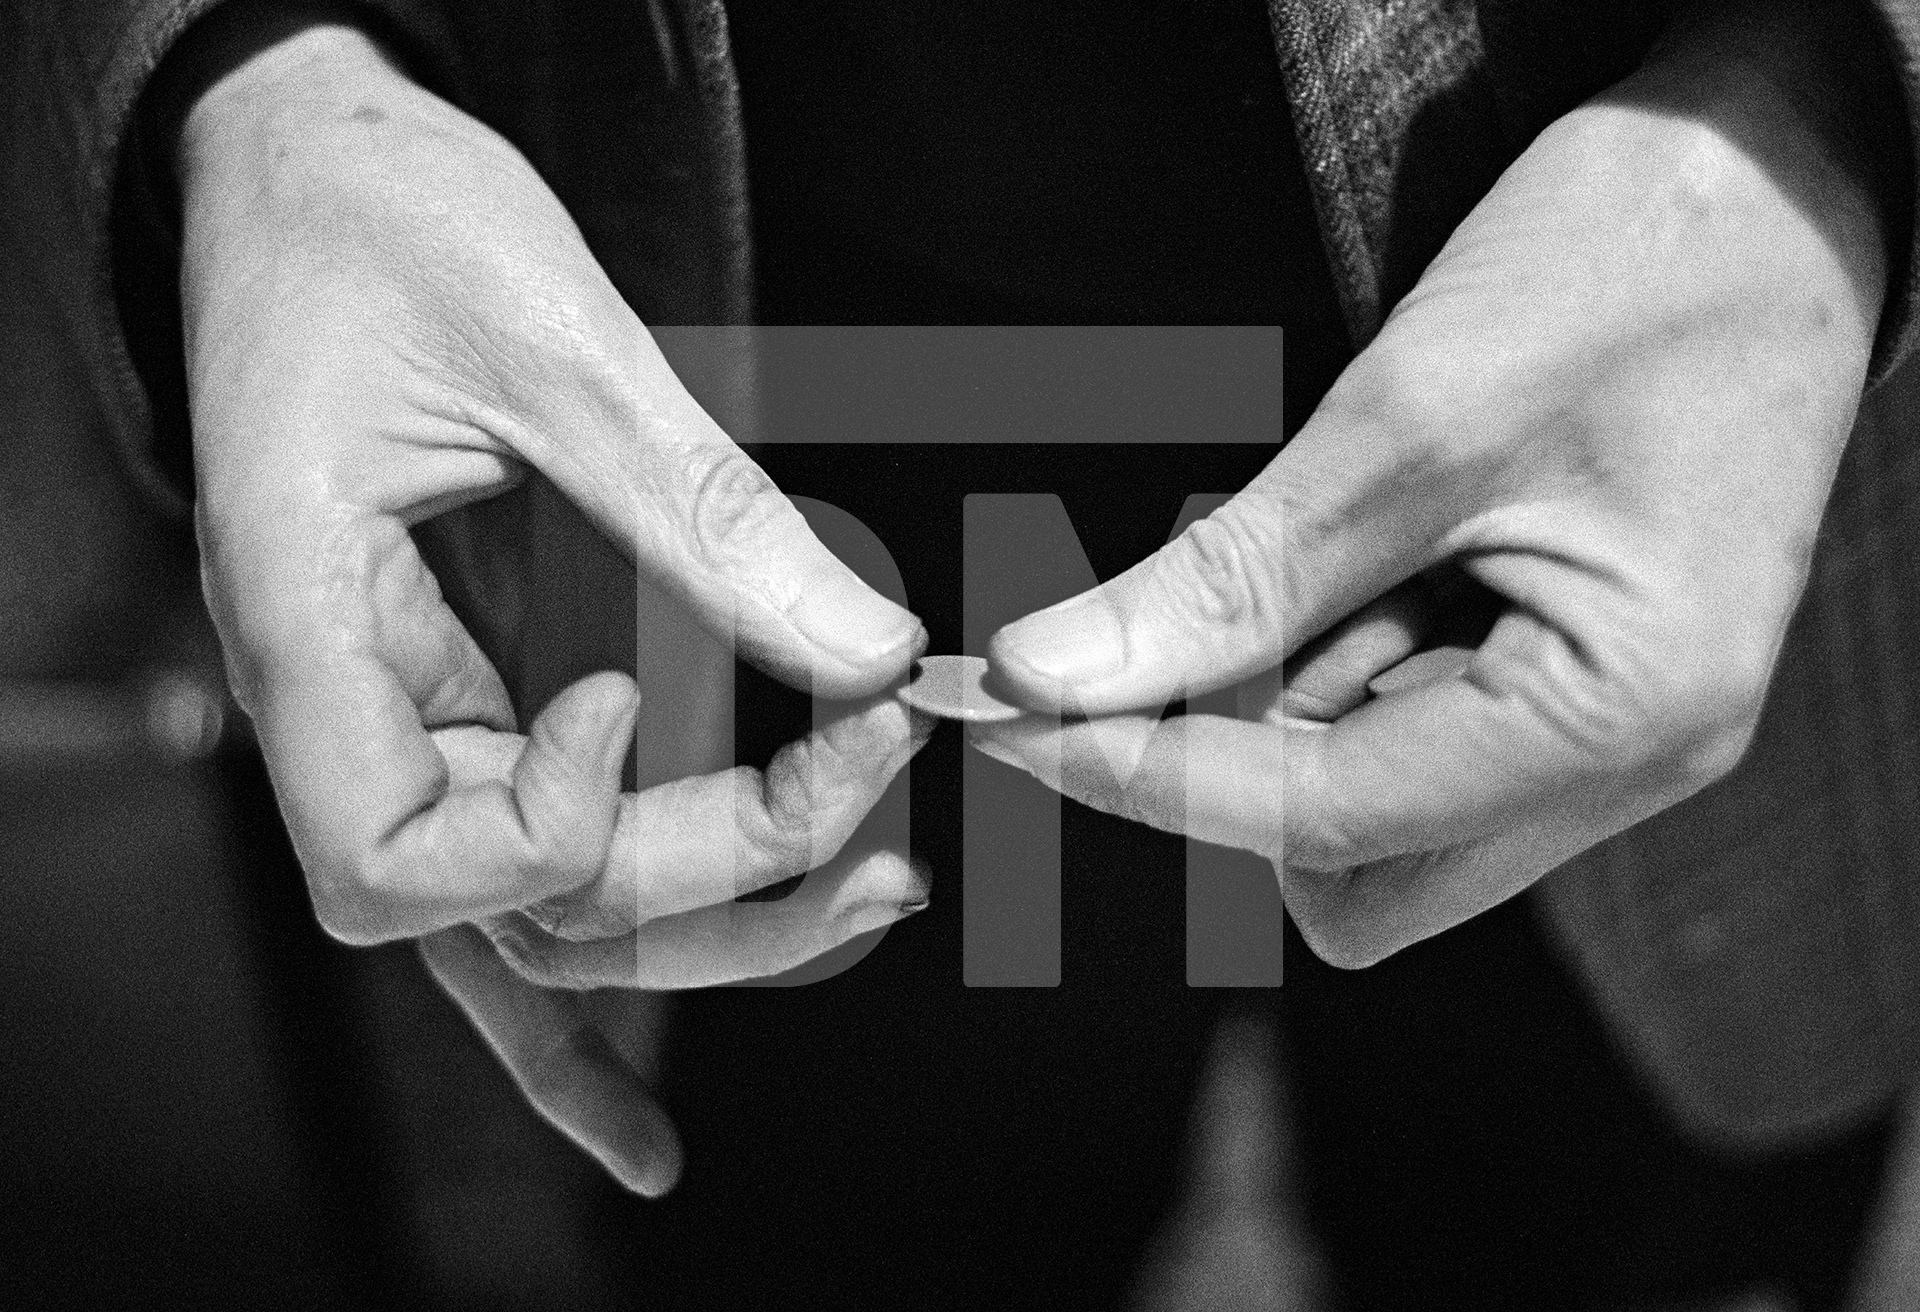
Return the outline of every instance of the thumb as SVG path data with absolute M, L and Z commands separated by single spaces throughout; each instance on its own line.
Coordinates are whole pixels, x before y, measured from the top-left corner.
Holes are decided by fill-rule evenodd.
M 686 391 L 644 329 L 634 320 L 634 373 L 624 381 L 625 404 L 555 421 L 575 442 L 542 445 L 528 456 L 594 523 L 628 551 L 644 574 L 683 603 L 716 638 L 788 684 L 842 700 L 878 692 L 903 673 L 924 642 L 924 631 L 911 613 L 876 591 L 823 544 L 798 509 Z
M 1243 491 L 1145 561 L 1095 589 L 1015 622 L 996 634 L 989 649 L 995 678 L 1018 700 L 1037 709 L 1091 715 L 1126 713 L 1234 685 L 1275 666 L 1324 629 L 1434 561 L 1446 499 L 1423 494 L 1391 434 L 1319 417 Z

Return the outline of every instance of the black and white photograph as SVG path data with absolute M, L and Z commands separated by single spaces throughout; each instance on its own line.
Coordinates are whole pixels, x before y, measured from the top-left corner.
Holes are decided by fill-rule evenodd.
M 1920 0 L 0 0 L 0 1308 L 140 1312 L 1920 1312 Z

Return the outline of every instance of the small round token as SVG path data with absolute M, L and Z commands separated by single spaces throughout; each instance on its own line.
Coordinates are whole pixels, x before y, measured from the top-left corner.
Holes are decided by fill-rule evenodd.
M 1025 713 L 1022 708 L 1008 703 L 986 691 L 982 683 L 989 667 L 986 658 L 961 655 L 937 655 L 920 658 L 913 681 L 898 690 L 896 695 L 910 707 L 943 718 L 977 722 L 1011 721 Z

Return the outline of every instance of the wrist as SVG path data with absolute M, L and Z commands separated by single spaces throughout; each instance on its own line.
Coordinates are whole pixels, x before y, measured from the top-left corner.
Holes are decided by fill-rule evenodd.
M 1903 268 L 1911 235 L 1912 160 L 1904 101 L 1891 57 L 1869 6 L 1860 2 L 1808 5 L 1791 0 L 1700 0 L 1684 9 L 1640 70 L 1613 97 L 1699 123 L 1745 156 L 1814 224 L 1876 318 L 1887 293 L 1889 271 Z
M 281 157 L 288 142 L 347 114 L 344 100 L 373 100 L 411 83 L 374 38 L 355 24 L 353 11 L 341 5 L 303 0 L 234 0 L 191 29 L 161 67 L 144 109 L 146 138 L 160 176 L 173 182 L 183 200 L 218 177 L 243 173 Z

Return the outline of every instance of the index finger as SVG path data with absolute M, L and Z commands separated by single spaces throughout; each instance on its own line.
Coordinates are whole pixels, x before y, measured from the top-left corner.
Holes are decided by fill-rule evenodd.
M 764 771 L 745 766 L 672 781 L 623 798 L 604 872 L 588 886 L 524 908 L 546 931 L 577 942 L 626 934 L 637 925 L 705 907 L 730 905 L 736 898 L 816 869 L 833 859 L 864 824 L 872 837 L 871 814 L 911 756 L 926 743 L 933 724 L 889 697 L 846 708 L 803 739 L 783 746 Z M 904 808 L 885 818 L 904 821 Z

